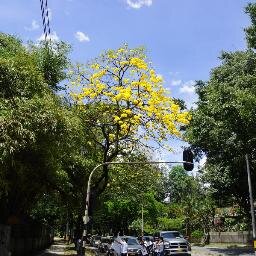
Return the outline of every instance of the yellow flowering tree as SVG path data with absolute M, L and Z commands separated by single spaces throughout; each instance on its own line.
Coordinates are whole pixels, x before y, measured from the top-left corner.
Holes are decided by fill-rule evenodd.
M 97 58 L 85 65 L 76 65 L 70 72 L 71 95 L 77 104 L 79 110 L 83 116 L 89 131 L 97 144 L 99 145 L 103 153 L 103 162 L 111 160 L 123 151 L 127 152 L 131 147 L 140 146 L 149 138 L 153 139 L 162 144 L 172 136 L 180 136 L 179 127 L 188 124 L 190 119 L 190 114 L 186 111 L 182 111 L 179 105 L 170 97 L 169 93 L 163 86 L 163 79 L 151 66 L 147 59 L 143 48 L 131 49 L 126 45 L 116 50 L 109 50 L 105 52 Z

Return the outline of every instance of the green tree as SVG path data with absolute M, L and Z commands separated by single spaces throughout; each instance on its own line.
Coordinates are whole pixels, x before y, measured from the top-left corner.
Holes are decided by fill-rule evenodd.
M 212 224 L 214 214 L 215 206 L 211 191 L 204 187 L 201 177 L 197 177 L 189 176 L 187 172 L 180 166 L 176 166 L 171 169 L 169 173 L 168 186 L 167 190 L 170 196 L 170 202 L 169 217 L 175 223 L 180 225 L 180 229 L 185 229 L 186 235 L 190 235 L 191 231 L 199 229 L 206 233 L 210 231 Z
M 161 172 L 157 167 L 146 164 L 139 165 L 122 165 L 111 168 L 110 179 L 106 189 L 101 196 L 98 205 L 97 209 L 94 214 L 94 222 L 93 226 L 107 230 L 107 231 L 112 230 L 116 232 L 120 231 L 126 233 L 131 229 L 139 232 L 140 234 L 141 226 L 137 224 L 141 222 L 141 213 L 143 207 L 145 225 L 149 228 L 155 228 L 157 224 L 157 217 L 162 215 L 164 206 L 157 192 L 161 183 L 162 176 Z M 129 156 L 128 161 L 147 161 L 147 158 L 139 151 L 135 154 Z
M 200 158 L 203 152 L 207 157 L 207 163 L 203 170 L 203 180 L 211 186 L 214 196 L 219 206 L 224 207 L 238 202 L 240 206 L 244 209 L 245 215 L 249 214 L 248 186 L 246 173 L 245 154 L 249 154 L 252 176 L 253 188 L 255 183 L 255 140 L 256 130 L 254 122 L 256 115 L 255 102 L 256 104 L 256 89 L 255 85 L 256 77 L 256 56 L 254 51 L 256 44 L 255 38 L 256 32 L 256 4 L 249 3 L 245 10 L 249 15 L 251 19 L 251 25 L 245 29 L 247 42 L 249 50 L 232 52 L 223 52 L 220 58 L 222 62 L 220 66 L 212 70 L 209 81 L 198 81 L 196 87 L 196 91 L 199 97 L 197 109 L 193 110 L 192 115 L 193 117 L 189 127 L 186 132 L 187 139 L 193 146 L 194 150 Z
M 199 97 L 198 108 L 193 111 L 193 119 L 187 133 L 188 139 L 195 149 L 204 151 L 207 156 L 207 167 L 205 170 L 209 181 L 217 192 L 216 196 L 223 196 L 236 199 L 246 210 L 248 206 L 248 193 L 246 173 L 245 156 L 246 153 L 250 154 L 250 159 L 252 170 L 255 168 L 255 139 L 256 129 L 254 123 L 256 112 L 255 106 L 256 102 L 255 85 L 256 73 L 256 56 L 253 51 L 249 50 L 245 52 L 223 53 L 221 58 L 223 64 L 213 70 L 209 81 L 205 83 L 201 82 L 197 83 L 197 92 Z M 255 175 L 252 171 L 253 183 L 255 182 Z
M 68 62 L 67 55 L 67 47 L 63 44 L 43 45 L 26 47 L 17 38 L 1 33 L 0 38 L 0 134 L 1 141 L 0 146 L 0 190 L 1 220 L 5 221 L 11 214 L 21 217 L 29 214 L 37 200 L 45 193 L 52 189 L 58 190 L 63 193 L 68 185 L 68 176 L 64 169 L 65 164 L 75 153 L 80 154 L 76 148 L 81 138 L 80 121 L 64 100 L 54 93 L 60 81 L 64 78 L 63 71 L 67 66 Z M 46 63 L 49 56 L 55 64 L 48 68 L 42 63 Z
M 98 145 L 99 157 L 99 162 L 110 162 L 118 156 L 146 144 L 147 139 L 152 138 L 161 143 L 171 137 L 176 136 L 181 136 L 179 129 L 180 125 L 184 125 L 189 122 L 190 116 L 188 112 L 180 108 L 176 101 L 169 96 L 167 91 L 162 84 L 162 79 L 149 64 L 146 58 L 145 52 L 143 48 L 129 49 L 126 45 L 118 49 L 106 51 L 97 58 L 85 65 L 77 64 L 70 72 L 70 82 L 73 91 L 72 96 L 77 105 L 77 108 L 84 123 L 85 128 L 90 136 L 93 140 L 91 143 Z M 98 195 L 105 189 L 109 176 L 109 169 L 106 164 L 103 168 L 102 174 L 94 184 L 93 193 Z
M 245 11 L 248 15 L 249 14 L 251 21 L 251 25 L 247 28 L 245 29 L 246 35 L 247 44 L 249 48 L 251 48 L 255 49 L 256 47 L 256 4 L 254 3 L 250 3 L 246 6 Z

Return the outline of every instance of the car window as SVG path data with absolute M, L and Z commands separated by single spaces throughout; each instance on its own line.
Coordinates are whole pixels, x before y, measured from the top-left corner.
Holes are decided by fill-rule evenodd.
M 127 244 L 130 245 L 138 245 L 139 243 L 137 239 L 135 238 L 127 238 L 126 241 L 127 239 Z
M 164 239 L 175 238 L 179 237 L 182 238 L 183 236 L 178 232 L 164 232 L 166 233 L 162 233 L 161 235 Z

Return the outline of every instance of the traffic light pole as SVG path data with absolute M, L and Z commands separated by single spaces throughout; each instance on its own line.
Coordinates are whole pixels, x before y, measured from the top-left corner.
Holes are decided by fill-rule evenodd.
M 149 161 L 145 162 L 108 162 L 102 163 L 96 166 L 92 171 L 89 176 L 87 187 L 87 191 L 85 209 L 85 214 L 83 218 L 84 225 L 83 236 L 83 240 L 82 238 L 83 244 L 83 248 L 85 248 L 86 242 L 86 238 L 88 234 L 88 230 L 89 214 L 89 205 L 91 189 L 91 185 L 92 177 L 96 170 L 101 167 L 107 165 L 133 165 L 150 164 L 148 165 L 155 164 L 167 164 L 171 163 L 171 164 L 175 163 L 184 164 L 193 164 L 192 162 L 180 161 Z
M 249 192 L 250 202 L 251 216 L 252 224 L 253 240 L 253 244 L 255 252 L 255 256 L 256 254 L 256 235 L 255 218 L 254 207 L 253 196 L 252 189 L 251 176 L 249 163 L 248 154 L 246 154 L 245 157 L 246 162 L 246 166 L 248 178 L 248 182 Z

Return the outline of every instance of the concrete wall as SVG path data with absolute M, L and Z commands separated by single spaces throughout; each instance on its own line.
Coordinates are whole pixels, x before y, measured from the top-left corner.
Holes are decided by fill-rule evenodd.
M 237 232 L 210 232 L 210 243 L 244 243 L 242 244 L 250 243 L 252 240 L 252 233 L 247 231 L 239 231 Z
M 32 252 L 41 250 L 47 248 L 53 241 L 53 235 L 54 237 L 53 230 L 49 227 L 45 226 L 31 225 L 18 225 L 8 226 L 0 225 L 0 256 L 23 256 L 27 255 Z

